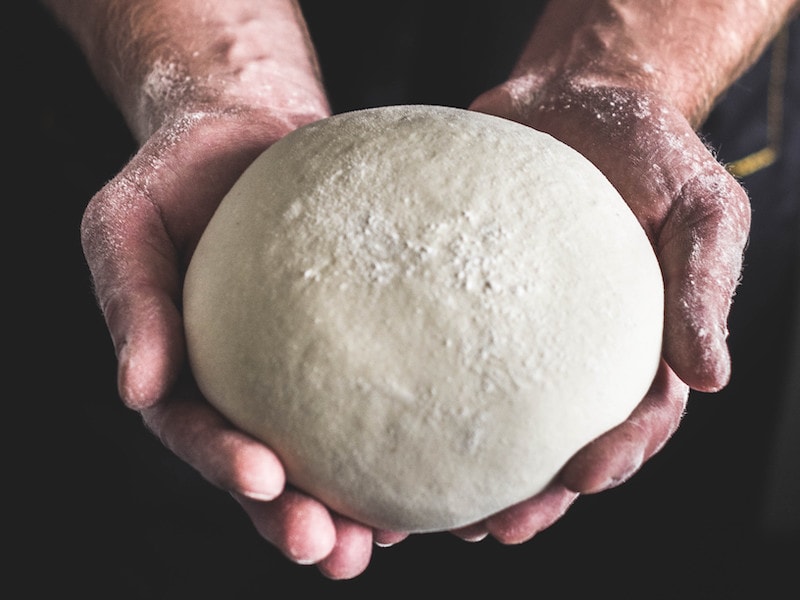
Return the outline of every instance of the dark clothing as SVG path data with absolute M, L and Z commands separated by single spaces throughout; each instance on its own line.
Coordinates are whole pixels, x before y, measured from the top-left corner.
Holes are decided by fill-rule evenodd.
M 94 300 L 78 240 L 79 219 L 86 202 L 136 149 L 120 117 L 95 84 L 75 48 L 34 3 L 24 3 L 19 22 L 22 34 L 13 62 L 25 67 L 8 95 L 15 96 L 11 148 L 17 149 L 10 175 L 23 181 L 30 199 L 15 199 L 9 224 L 39 249 L 29 259 L 37 277 L 21 279 L 11 295 L 23 301 L 10 314 L 27 327 L 14 347 L 32 368 L 11 375 L 25 377 L 25 396 L 17 402 L 38 407 L 32 420 L 9 421 L 8 428 L 24 423 L 24 459 L 42 449 L 33 467 L 35 478 L 15 487 L 27 533 L 15 547 L 28 591 L 54 585 L 83 599 L 244 599 L 269 597 L 281 589 L 300 598 L 319 593 L 378 595 L 387 590 L 397 593 L 500 596 L 518 592 L 534 598 L 575 598 L 590 594 L 639 599 L 793 598 L 799 589 L 795 572 L 800 559 L 799 503 L 777 512 L 774 478 L 776 428 L 789 402 L 789 381 L 799 367 L 790 350 L 798 305 L 800 156 L 800 22 L 793 23 L 788 55 L 781 153 L 775 163 L 743 179 L 753 201 L 753 229 L 743 280 L 731 314 L 731 342 L 734 364 L 732 385 L 717 395 L 694 394 L 679 433 L 634 478 L 615 490 L 579 499 L 562 520 L 526 544 L 506 548 L 490 540 L 470 545 L 447 534 L 416 536 L 391 549 L 377 549 L 366 573 L 351 582 L 328 582 L 312 568 L 293 565 L 256 534 L 237 504 L 168 452 L 145 431 L 137 415 L 123 408 L 116 395 L 114 354 Z M 539 10 L 536 2 L 407 1 L 389 15 L 380 1 L 303 1 L 335 111 L 392 103 L 430 103 L 463 106 L 507 75 Z M 729 90 L 702 132 L 726 162 L 748 155 L 767 145 L 766 122 L 771 52 Z

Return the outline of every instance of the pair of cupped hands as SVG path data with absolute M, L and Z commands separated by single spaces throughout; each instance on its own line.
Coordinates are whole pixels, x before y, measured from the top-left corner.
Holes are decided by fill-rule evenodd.
M 202 398 L 193 381 L 186 362 L 181 306 L 183 275 L 199 238 L 224 194 L 258 154 L 296 127 L 326 116 L 231 106 L 206 107 L 176 112 L 143 143 L 135 157 L 89 202 L 82 225 L 82 241 L 98 299 L 118 356 L 118 386 L 124 404 L 141 413 L 147 426 L 162 443 L 214 485 L 230 492 L 249 516 L 258 532 L 294 562 L 316 565 L 324 575 L 335 580 L 355 577 L 368 567 L 373 547 L 401 542 L 407 532 L 378 531 L 337 514 L 287 483 L 281 462 L 268 447 L 232 426 Z M 636 215 L 658 256 L 665 284 L 665 324 L 662 362 L 649 391 L 627 421 L 587 445 L 573 456 L 550 486 L 536 496 L 452 534 L 474 542 L 489 535 L 506 544 L 522 543 L 559 519 L 580 494 L 595 493 L 624 482 L 664 445 L 679 425 L 690 389 L 713 391 L 726 385 L 729 375 L 726 322 L 749 229 L 749 200 L 741 187 L 716 160 L 681 113 L 658 95 L 624 88 L 582 87 L 563 82 L 529 93 L 521 80 L 512 80 L 480 96 L 469 108 L 515 120 L 550 134 L 581 152 L 605 173 Z

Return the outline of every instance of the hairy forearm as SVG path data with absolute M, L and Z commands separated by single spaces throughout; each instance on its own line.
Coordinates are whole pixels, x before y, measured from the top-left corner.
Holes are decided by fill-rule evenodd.
M 42 0 L 70 32 L 81 47 L 99 82 L 115 101 L 137 138 L 142 142 L 175 113 L 242 109 L 265 110 L 286 115 L 322 115 L 328 110 L 313 50 L 299 9 L 293 0 L 227 0 L 221 3 L 197 0 Z
M 695 125 L 702 121 L 719 95 L 756 59 L 783 24 L 800 10 L 799 0 L 559 0 L 551 0 L 514 71 L 514 77 L 523 84 L 526 80 L 534 87 L 553 78 L 568 78 L 573 84 L 591 86 L 634 87 L 670 98 L 674 105 Z

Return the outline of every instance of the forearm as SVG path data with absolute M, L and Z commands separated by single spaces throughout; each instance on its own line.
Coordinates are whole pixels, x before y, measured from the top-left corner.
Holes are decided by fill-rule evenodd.
M 323 116 L 328 110 L 313 50 L 299 9 L 293 0 L 227 0 L 223 3 L 197 0 L 42 0 L 66 27 L 81 47 L 97 79 L 115 101 L 136 137 L 143 142 L 169 118 L 184 113 L 239 109 L 272 112 L 302 121 L 310 115 Z
M 783 24 L 800 9 L 798 0 L 634 0 L 554 0 L 549 3 L 513 73 L 523 90 L 526 85 L 534 89 L 557 78 L 568 78 L 573 85 L 622 87 L 633 87 L 667 97 L 695 126 L 702 121 L 719 95 L 756 59 Z

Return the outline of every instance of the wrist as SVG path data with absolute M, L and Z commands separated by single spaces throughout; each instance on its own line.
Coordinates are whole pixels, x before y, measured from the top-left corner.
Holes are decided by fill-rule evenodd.
M 128 101 L 123 111 L 131 129 L 140 141 L 146 140 L 158 129 L 178 123 L 199 120 L 205 121 L 218 119 L 240 121 L 262 125 L 268 130 L 282 130 L 287 132 L 309 122 L 329 116 L 330 109 L 321 86 L 305 72 L 292 73 L 288 68 L 279 69 L 266 66 L 245 66 L 230 73 L 220 70 L 198 75 L 191 67 L 179 62 L 158 59 L 137 88 L 124 94 Z M 242 72 L 258 74 L 243 77 Z
M 329 112 L 314 53 L 303 18 L 294 0 L 229 0 L 215 4 L 201 0 L 130 0 L 123 2 L 92 0 L 76 3 L 43 0 L 74 37 L 85 55 L 98 81 L 116 103 L 136 138 L 142 143 L 159 129 L 188 115 L 225 114 L 237 111 L 271 113 L 293 123 L 307 121 Z
M 619 0 L 563 0 L 559 2 L 550 2 L 512 74 L 513 86 L 519 94 L 527 86 L 533 94 L 542 89 L 619 89 L 660 98 L 679 111 L 694 126 L 698 126 L 727 87 L 753 63 L 797 7 L 797 0 L 776 0 L 767 7 L 755 0 L 732 0 L 726 3 L 697 3 L 690 0 L 672 0 L 668 3 L 638 3 Z
M 207 164 L 211 172 L 238 176 L 260 153 L 297 128 L 323 117 L 323 115 L 279 112 L 271 108 L 238 105 L 225 108 L 216 106 L 209 110 L 204 107 L 170 114 L 142 143 L 140 154 L 151 158 L 146 159 L 147 168 L 157 163 L 177 173 L 183 173 L 187 164 Z M 187 181 L 183 184 L 187 187 L 195 186 L 197 181 Z M 232 180 L 222 185 L 225 190 Z

